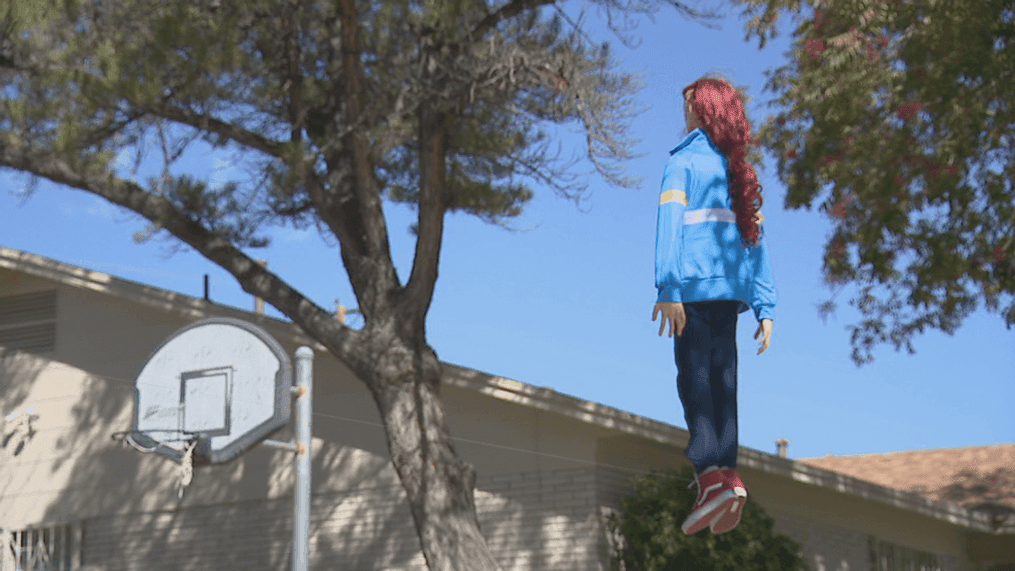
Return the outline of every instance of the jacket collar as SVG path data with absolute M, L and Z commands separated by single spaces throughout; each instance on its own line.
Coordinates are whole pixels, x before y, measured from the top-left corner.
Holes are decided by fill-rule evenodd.
M 708 137 L 700 127 L 696 127 L 695 129 L 688 133 L 680 143 L 670 151 L 671 155 L 688 146 L 698 139 L 703 139 L 708 142 Z

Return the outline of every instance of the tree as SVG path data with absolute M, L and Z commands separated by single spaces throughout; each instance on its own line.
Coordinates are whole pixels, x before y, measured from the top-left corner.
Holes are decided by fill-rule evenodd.
M 0 77 L 6 88 L 0 98 L 0 165 L 30 175 L 33 187 L 41 178 L 92 193 L 143 217 L 150 223 L 138 239 L 170 235 L 235 276 L 243 290 L 268 302 L 351 369 L 370 390 L 384 423 L 391 460 L 406 491 L 423 553 L 431 570 L 498 569 L 479 530 L 474 501 L 475 469 L 455 452 L 440 401 L 441 364 L 426 340 L 425 321 L 436 283 L 445 212 L 462 210 L 495 224 L 519 214 L 533 191 L 514 177 L 524 176 L 578 201 L 566 172 L 546 155 L 541 123 L 581 122 L 587 134 L 587 155 L 607 183 L 633 187 L 608 162 L 629 159 L 624 133 L 635 76 L 614 72 L 607 43 L 591 49 L 579 21 L 562 37 L 560 14 L 544 22 L 538 9 L 553 6 L 551 0 L 514 0 L 496 7 L 477 0 L 355 2 L 351 0 L 138 0 L 5 0 L 0 6 Z M 255 260 L 248 251 L 269 243 L 264 229 L 284 224 L 316 228 L 338 246 L 365 325 L 354 331 Z M 253 182 L 213 186 L 195 177 L 171 174 L 170 167 L 198 137 L 251 159 Z M 416 257 L 404 286 L 393 267 L 381 199 L 412 203 L 418 210 Z M 140 161 L 152 144 L 162 152 L 163 174 L 142 183 L 134 180 Z M 119 174 L 115 161 L 134 153 L 132 174 Z M 675 3 L 680 12 L 698 18 L 718 18 Z M 651 12 L 648 4 L 625 4 L 622 12 Z M 602 2 L 609 16 L 619 6 L 609 0 Z
M 897 0 L 809 0 L 816 11 L 794 31 L 795 47 L 791 63 L 772 72 L 765 89 L 779 93 L 776 103 L 786 109 L 761 126 L 756 139 L 778 158 L 778 177 L 788 187 L 785 208 L 809 210 L 826 186 L 832 186 L 818 207 L 832 219 L 835 228 L 825 247 L 823 270 L 825 282 L 838 290 L 819 309 L 823 317 L 835 309 L 834 298 L 851 281 L 862 287 L 850 305 L 858 305 L 865 318 L 859 326 L 851 326 L 852 359 L 857 367 L 872 361 L 870 347 L 889 341 L 913 355 L 912 336 L 930 326 L 950 334 L 977 308 L 981 295 L 989 311 L 1001 313 L 1009 330 L 1015 323 L 1015 154 L 1015 80 L 1015 11 L 1009 1 L 960 2 Z M 800 16 L 800 0 L 737 0 L 751 17 L 745 39 L 758 35 L 760 50 L 775 27 L 781 9 Z M 887 289 L 887 298 L 871 294 L 876 286 Z M 1000 173 L 990 167 L 994 160 L 1002 164 Z
M 685 466 L 682 470 L 657 473 L 633 481 L 634 493 L 622 500 L 621 516 L 610 514 L 606 520 L 611 537 L 618 538 L 617 559 L 626 571 L 658 571 L 684 569 L 699 571 L 725 571 L 731 569 L 747 571 L 807 571 L 806 563 L 800 556 L 801 544 L 773 529 L 774 521 L 761 507 L 750 501 L 745 504 L 740 524 L 730 532 L 715 535 L 707 528 L 693 535 L 685 535 L 679 526 L 692 510 L 697 495 L 687 492 L 686 484 L 694 478 L 693 467 Z

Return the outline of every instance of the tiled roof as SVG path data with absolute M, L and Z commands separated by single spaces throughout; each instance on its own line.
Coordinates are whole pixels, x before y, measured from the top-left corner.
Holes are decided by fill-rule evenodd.
M 1015 444 L 996 445 L 847 456 L 827 456 L 815 458 L 794 459 L 799 462 L 843 474 L 902 491 L 916 493 L 930 499 L 953 503 L 972 509 L 986 502 L 1015 510 Z

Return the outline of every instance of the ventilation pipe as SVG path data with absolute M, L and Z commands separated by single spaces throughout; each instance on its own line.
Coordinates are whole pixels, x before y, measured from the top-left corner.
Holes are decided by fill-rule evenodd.
M 777 440 L 776 439 L 778 457 L 782 458 L 787 458 L 787 448 L 790 441 L 784 438 L 781 438 Z

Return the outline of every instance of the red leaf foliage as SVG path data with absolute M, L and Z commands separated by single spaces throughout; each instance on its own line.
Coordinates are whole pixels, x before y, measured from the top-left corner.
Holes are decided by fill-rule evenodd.
M 823 40 L 811 38 L 805 41 L 805 51 L 810 55 L 820 60 L 820 53 L 826 49 L 826 45 Z
M 907 102 L 896 108 L 895 113 L 904 119 L 907 119 L 913 115 L 924 107 L 923 103 L 919 102 Z
M 844 153 L 840 151 L 832 154 L 821 159 L 818 166 L 823 167 L 827 165 L 840 160 Z
M 829 212 L 832 217 L 836 219 L 843 219 L 845 216 L 845 207 L 844 203 L 840 201 L 840 202 L 830 209 Z

